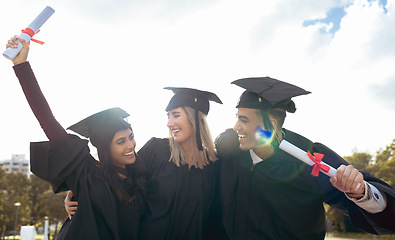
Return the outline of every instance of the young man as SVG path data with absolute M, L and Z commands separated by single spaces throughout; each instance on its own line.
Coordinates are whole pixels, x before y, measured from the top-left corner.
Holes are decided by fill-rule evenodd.
M 247 89 L 241 96 L 238 104 L 237 121 L 233 130 L 229 129 L 220 135 L 216 140 L 218 155 L 221 160 L 221 191 L 223 214 L 222 218 L 225 230 L 230 239 L 325 239 L 325 211 L 323 205 L 323 201 L 347 214 L 355 227 L 371 233 L 378 234 L 395 233 L 395 206 L 394 202 L 395 192 L 389 185 L 363 171 L 359 172 L 334 152 L 322 144 L 314 143 L 300 135 L 282 128 L 283 123 L 287 112 L 295 113 L 295 105 L 291 98 L 297 96 L 311 93 L 296 86 L 269 77 L 240 79 L 231 83 Z M 323 161 L 337 169 L 337 175 L 331 178 L 321 173 L 316 177 L 311 175 L 312 167 L 297 159 L 280 149 L 279 144 L 284 139 L 307 152 L 324 154 Z

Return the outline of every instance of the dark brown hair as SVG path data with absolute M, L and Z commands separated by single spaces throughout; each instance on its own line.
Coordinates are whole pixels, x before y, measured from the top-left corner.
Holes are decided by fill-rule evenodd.
M 111 138 L 109 137 L 101 143 L 97 149 L 100 162 L 99 167 L 99 172 L 103 174 L 104 178 L 108 181 L 110 185 L 114 190 L 119 200 L 124 203 L 133 205 L 133 201 L 135 197 L 136 192 L 140 191 L 142 194 L 146 194 L 146 181 L 148 173 L 144 163 L 140 157 L 135 153 L 136 159 L 135 163 L 126 166 L 126 171 L 124 175 L 126 174 L 127 178 L 121 178 L 117 171 L 112 166 L 110 145 L 113 137 L 116 133 L 113 133 Z

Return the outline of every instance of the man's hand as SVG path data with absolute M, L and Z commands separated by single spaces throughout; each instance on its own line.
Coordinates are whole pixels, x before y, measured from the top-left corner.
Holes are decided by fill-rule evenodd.
M 343 192 L 347 193 L 350 197 L 357 198 L 362 198 L 364 195 L 364 191 L 365 191 L 363 175 L 356 169 L 351 165 L 345 166 L 346 165 L 342 165 L 337 169 L 337 173 L 336 176 L 332 177 L 330 181 L 334 187 Z

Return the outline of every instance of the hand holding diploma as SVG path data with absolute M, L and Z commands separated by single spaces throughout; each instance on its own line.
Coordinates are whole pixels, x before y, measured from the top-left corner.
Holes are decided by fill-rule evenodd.
M 40 28 L 49 18 L 54 12 L 54 11 L 51 7 L 47 6 L 33 21 L 25 30 L 23 30 L 19 37 L 27 42 L 29 42 L 33 35 L 37 33 Z M 3 56 L 10 60 L 13 60 L 22 48 L 22 44 L 18 44 L 16 48 L 7 48 L 5 52 L 4 50 Z
M 19 43 L 20 46 L 21 44 L 21 48 L 20 50 L 17 54 L 12 60 L 13 64 L 16 65 L 27 61 L 28 51 L 29 53 L 29 47 L 25 40 L 21 38 L 18 36 L 14 36 L 7 42 L 6 47 L 8 49 L 16 49 Z
M 365 191 L 363 175 L 356 169 L 351 165 L 342 165 L 337 169 L 337 173 L 336 176 L 331 178 L 330 181 L 334 187 L 341 191 L 346 193 L 351 197 L 356 198 L 360 198 L 364 196 L 364 191 Z
M 363 196 L 364 192 L 364 184 L 363 175 L 356 169 L 351 165 L 346 166 L 342 164 L 337 170 L 332 167 L 324 162 L 321 161 L 324 155 L 317 153 L 312 154 L 308 152 L 308 153 L 297 147 L 285 140 L 280 143 L 279 148 L 309 165 L 313 167 L 312 175 L 317 176 L 319 171 L 331 177 L 330 181 L 334 187 L 341 191 L 349 194 L 353 197 L 358 198 Z

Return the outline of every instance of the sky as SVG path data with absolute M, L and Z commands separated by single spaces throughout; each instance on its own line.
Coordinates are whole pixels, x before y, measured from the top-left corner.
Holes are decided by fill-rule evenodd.
M 295 113 L 287 115 L 284 127 L 300 134 L 315 142 L 323 143 L 342 156 L 350 156 L 354 152 L 366 152 L 374 156 L 378 150 L 390 145 L 395 135 L 395 0 L 279 0 L 275 1 L 253 0 L 143 0 L 15 0 L 3 2 L 0 17 L 0 40 L 5 51 L 5 44 L 9 38 L 28 26 L 46 6 L 50 6 L 56 11 L 34 38 L 44 41 L 44 45 L 32 43 L 28 59 L 57 120 L 65 128 L 94 113 L 112 107 L 121 107 L 131 114 L 128 119 L 134 130 L 138 149 L 152 137 L 168 137 L 166 106 L 173 94 L 163 87 L 187 87 L 214 92 L 221 98 L 223 105 L 212 103 L 208 119 L 213 139 L 227 128 L 232 128 L 236 120 L 236 104 L 243 90 L 230 82 L 240 78 L 269 76 L 299 86 L 313 93 L 293 98 L 297 108 Z M 29 160 L 29 142 L 45 141 L 46 137 L 28 106 L 9 60 L 3 58 L 0 62 L 0 160 L 11 158 L 11 154 L 25 154 Z

